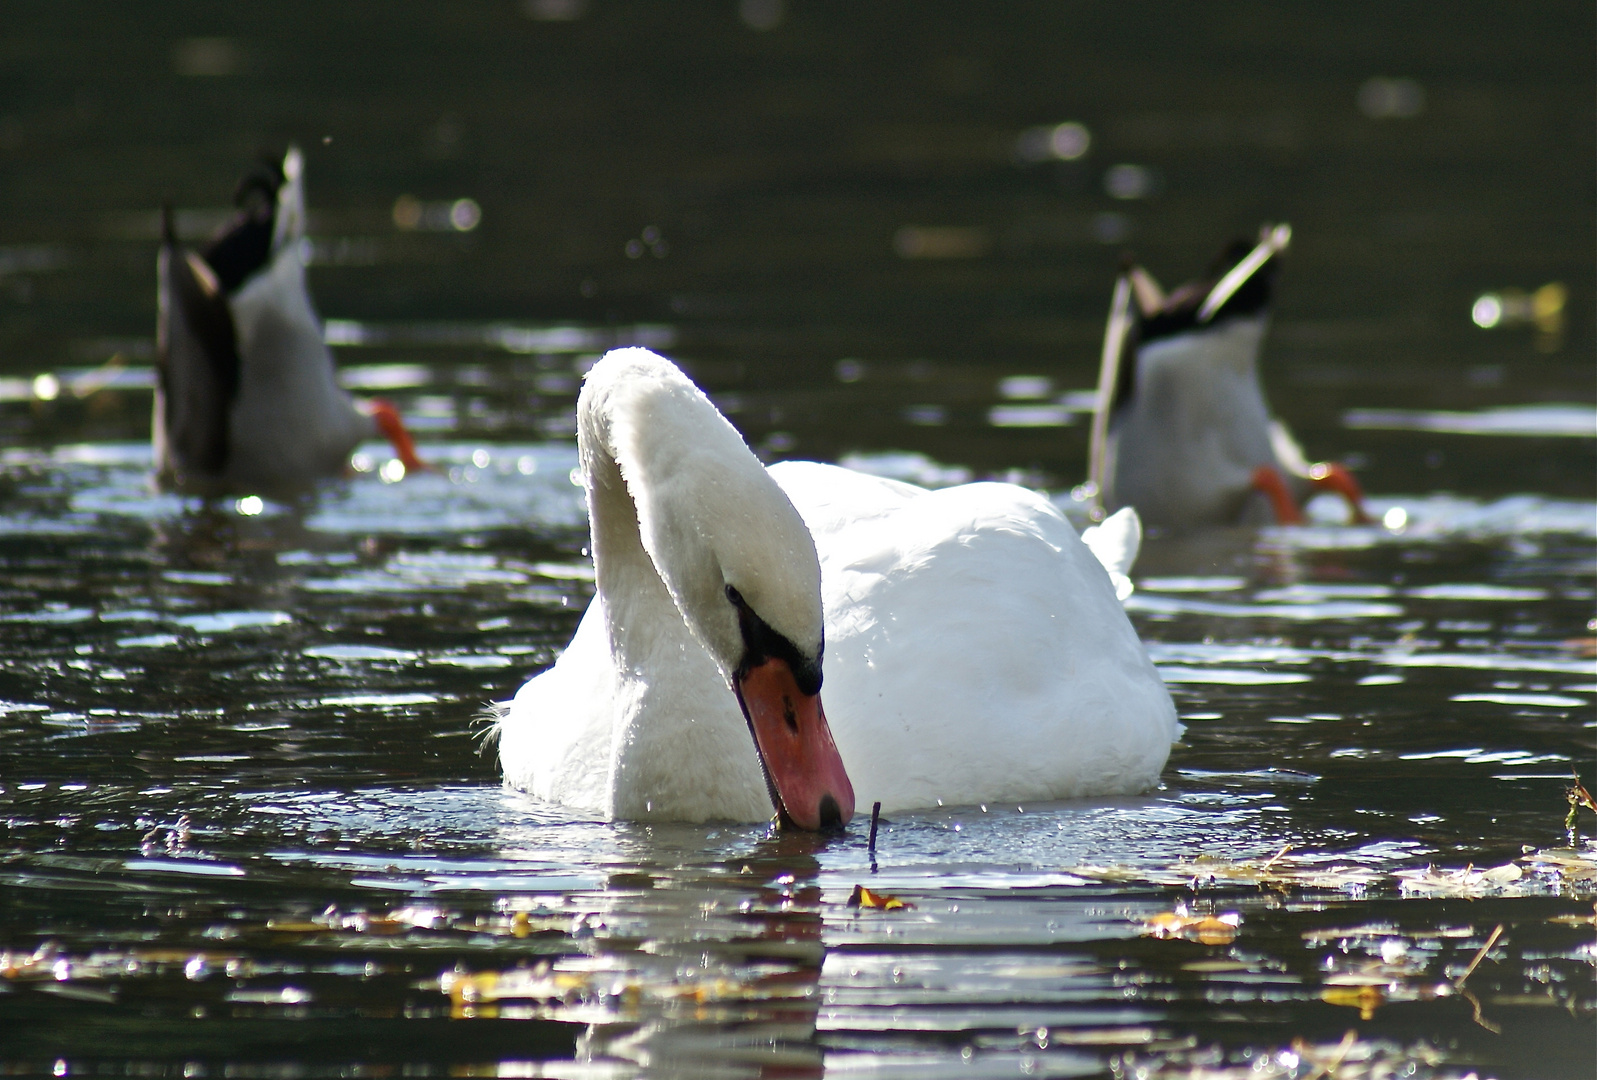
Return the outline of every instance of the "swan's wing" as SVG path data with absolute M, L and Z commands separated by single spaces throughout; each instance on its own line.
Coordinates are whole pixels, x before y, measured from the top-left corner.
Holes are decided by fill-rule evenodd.
M 1134 508 L 1129 506 L 1121 509 L 1097 525 L 1089 527 L 1082 532 L 1081 538 L 1109 574 L 1119 600 L 1123 602 L 1134 592 L 1129 574 L 1139 552 L 1142 539 L 1142 524 Z
M 911 500 L 927 495 L 927 490 L 904 482 L 880 477 L 837 466 L 805 461 L 788 461 L 771 465 L 768 470 L 798 511 L 820 547 L 824 538 L 894 513 Z
M 862 805 L 881 798 L 886 808 L 1016 799 L 1023 802 L 1144 790 L 1156 780 L 1177 727 L 1170 697 L 1118 601 L 1101 564 L 1047 498 L 1014 485 L 986 483 L 943 489 L 907 501 L 900 510 L 830 536 L 818 536 L 827 637 L 825 699 L 828 717 Z

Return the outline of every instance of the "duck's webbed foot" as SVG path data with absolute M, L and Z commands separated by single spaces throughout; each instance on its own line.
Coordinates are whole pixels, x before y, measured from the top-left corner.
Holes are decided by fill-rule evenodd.
M 1334 492 L 1342 497 L 1348 505 L 1353 524 L 1371 524 L 1374 520 L 1366 511 L 1363 504 L 1363 492 L 1357 481 L 1345 467 L 1335 462 L 1321 462 L 1311 466 L 1307 476 L 1315 487 Z
M 418 457 L 413 439 L 405 427 L 397 410 L 391 403 L 383 399 L 370 399 L 364 403 L 364 409 L 372 418 L 379 431 L 390 443 L 407 473 L 426 472 L 438 472 L 436 468 Z
M 1270 502 L 1277 524 L 1286 525 L 1297 525 L 1302 523 L 1302 516 L 1286 480 L 1278 469 L 1269 465 L 1260 465 L 1253 473 L 1250 487 L 1264 494 Z

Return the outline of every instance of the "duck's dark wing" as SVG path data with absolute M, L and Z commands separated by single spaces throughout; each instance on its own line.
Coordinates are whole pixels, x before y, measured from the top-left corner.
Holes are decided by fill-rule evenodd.
M 155 418 L 158 446 L 164 446 L 169 459 L 160 465 L 181 474 L 221 474 L 227 462 L 229 412 L 238 389 L 240 365 L 235 332 L 225 293 L 216 275 L 199 256 L 181 249 L 175 241 L 167 211 L 163 224 L 163 241 L 158 261 L 159 299 L 157 337 L 157 365 L 161 399 Z
M 1133 318 L 1121 340 L 1114 381 L 1109 397 L 1108 405 L 1111 415 L 1129 402 L 1135 388 L 1136 353 L 1143 341 L 1141 319 Z
M 269 263 L 275 222 L 275 204 L 278 190 L 284 182 L 284 175 L 275 158 L 267 156 L 240 180 L 234 198 L 239 210 L 199 249 L 206 265 L 212 269 L 224 292 L 231 295 L 237 292 L 243 283 Z
M 1131 330 L 1125 336 L 1110 408 L 1121 408 L 1135 394 L 1136 355 L 1141 346 L 1218 324 L 1229 318 L 1266 313 L 1272 302 L 1280 254 L 1290 240 L 1290 229 L 1285 226 L 1267 227 L 1257 246 L 1241 239 L 1235 240 L 1216 258 L 1203 278 L 1183 285 L 1169 294 L 1158 309 L 1149 313 L 1139 310 Z
M 1161 310 L 1143 318 L 1139 324 L 1139 341 L 1143 343 L 1174 336 L 1200 327 L 1214 325 L 1230 317 L 1255 315 L 1266 311 L 1271 304 L 1279 263 L 1279 253 L 1288 242 L 1277 235 L 1284 226 L 1265 235 L 1257 246 L 1238 238 L 1215 260 L 1203 278 L 1182 286 L 1170 294 Z M 1228 286 L 1223 296 L 1214 296 L 1219 303 L 1211 305 L 1211 296 L 1222 282 Z M 1238 278 L 1227 281 L 1233 271 L 1239 271 Z

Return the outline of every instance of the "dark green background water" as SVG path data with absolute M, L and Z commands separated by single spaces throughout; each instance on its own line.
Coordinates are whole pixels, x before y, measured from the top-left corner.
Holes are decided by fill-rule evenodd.
M 1542 403 L 1592 410 L 1597 38 L 1591 5 L 786 4 L 766 31 L 757 4 L 618 3 L 558 2 L 0 5 L 0 1070 L 9 1075 L 821 1075 L 1308 1077 L 1335 1060 L 1342 1076 L 1590 1076 L 1596 1039 L 1590 841 L 1557 872 L 1570 768 L 1593 774 L 1594 455 L 1590 431 L 1494 437 L 1354 426 L 1350 409 L 1484 410 Z M 1295 227 L 1263 368 L 1270 398 L 1316 457 L 1341 455 L 1406 528 L 1231 532 L 1149 542 L 1130 609 L 1188 724 L 1158 792 L 1102 804 L 948 809 L 887 822 L 874 860 L 858 830 L 837 841 L 767 836 L 760 826 L 645 828 L 584 821 L 503 791 L 472 718 L 555 657 L 589 597 L 570 417 L 584 359 L 615 341 L 648 340 L 682 361 L 767 457 L 918 451 L 949 475 L 1007 475 L 1064 494 L 1085 472 L 1085 424 L 1019 428 L 994 423 L 1006 375 L 1048 376 L 1054 395 L 1091 386 L 1111 279 L 1124 249 L 1172 285 L 1267 219 Z M 170 200 L 192 239 L 222 218 L 235 180 L 259 151 L 296 142 L 307 152 L 315 301 L 338 330 L 346 379 L 393 395 L 445 472 L 388 486 L 366 471 L 299 506 L 204 507 L 151 493 L 146 478 L 157 207 Z M 1478 295 L 1557 282 L 1569 295 L 1558 332 L 1471 323 Z M 1239 917 L 1235 941 L 1159 940 L 1146 920 L 1178 909 Z M 1025 131 L 1068 121 L 1092 133 L 1080 161 L 1025 161 Z M 394 205 L 408 195 L 432 215 L 467 197 L 481 207 L 475 230 L 398 228 Z M 1373 78 L 1413 80 L 1424 107 L 1376 119 L 1358 101 Z M 554 981 L 474 1002 L 457 979 L 486 972 Z M 903 895 L 914 910 L 863 914 L 845 903 L 859 882 Z M 1105 178 L 1117 164 L 1145 169 L 1146 198 L 1112 199 Z M 1239 861 L 1257 871 L 1288 844 L 1273 884 L 1225 875 Z M 906 257 L 906 237 L 931 235 L 950 258 Z M 48 402 L 32 391 L 41 373 L 64 388 Z
M 774 30 L 751 30 L 734 4 L 567 3 L 575 21 L 529 19 L 536 6 L 472 1 L 452 4 L 8 6 L 0 74 L 0 243 L 49 267 L 0 274 L 0 372 L 95 362 L 152 331 L 154 208 L 224 209 L 235 179 L 260 150 L 294 141 L 306 149 L 314 231 L 328 241 L 312 281 L 324 315 L 367 320 L 494 319 L 673 324 L 681 355 L 714 384 L 742 384 L 758 406 L 741 423 L 787 430 L 805 454 L 904 444 L 993 470 L 1022 465 L 1077 479 L 1085 438 L 980 430 L 993 373 L 1047 373 L 1062 387 L 1091 386 L 1111 276 L 1123 249 L 1134 251 L 1168 286 L 1198 273 L 1227 238 L 1285 219 L 1297 230 L 1266 367 L 1271 399 L 1318 455 L 1349 450 L 1336 419 L 1350 405 L 1449 408 L 1593 396 L 1594 38 L 1591 11 L 1581 4 L 1125 5 L 1101 4 L 789 4 Z M 1570 297 L 1559 351 L 1539 353 L 1526 327 L 1483 333 L 1468 318 L 1480 292 L 1563 281 Z M 1377 488 L 1520 486 L 1490 455 L 1410 481 L 1384 439 L 1363 436 Z M 471 234 L 399 233 L 390 213 L 399 196 L 479 202 L 483 223 Z M 1015 153 L 1023 130 L 1073 119 L 1093 138 L 1084 159 L 1026 164 Z M 902 259 L 893 240 L 904 225 L 975 228 L 975 258 Z M 1415 79 L 1424 105 L 1415 116 L 1372 120 L 1356 102 L 1369 78 Z M 1154 194 L 1125 202 L 1106 195 L 1103 175 L 1116 163 L 1151 169 Z M 840 401 L 814 401 L 840 358 L 861 358 L 875 375 Z M 893 403 L 906 398 L 949 408 L 947 431 L 905 431 Z M 1538 463 L 1537 487 L 1586 492 L 1590 455 L 1568 470 Z M 652 224 L 665 240 L 664 257 L 627 258 L 625 246 Z M 137 408 L 117 428 L 135 435 L 144 421 Z M 771 420 L 765 390 L 788 394 Z

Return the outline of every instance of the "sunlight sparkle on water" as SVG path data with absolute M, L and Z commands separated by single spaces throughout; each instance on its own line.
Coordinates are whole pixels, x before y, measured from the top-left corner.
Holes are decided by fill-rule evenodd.
M 1503 308 L 1501 300 L 1496 294 L 1488 293 L 1481 296 L 1475 301 L 1472 310 L 1472 321 L 1478 326 L 1484 329 L 1489 329 L 1498 325 L 1503 315 Z
M 1017 139 L 1015 145 L 1016 156 L 1023 162 L 1033 163 L 1051 160 L 1066 161 L 1075 161 L 1085 156 L 1091 145 L 1091 134 L 1084 124 L 1076 122 L 1065 122 L 1056 125 L 1027 128 Z

